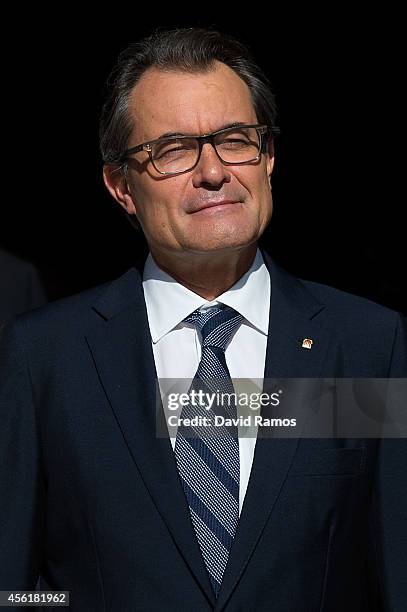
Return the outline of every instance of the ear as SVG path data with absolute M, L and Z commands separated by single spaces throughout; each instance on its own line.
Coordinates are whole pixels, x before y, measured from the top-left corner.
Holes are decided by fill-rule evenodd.
M 267 172 L 270 179 L 274 166 L 275 155 L 274 148 L 274 143 L 272 138 L 271 137 L 268 141 L 267 146 L 266 158 Z
M 131 194 L 128 185 L 126 173 L 126 169 L 121 166 L 110 164 L 105 164 L 103 168 L 103 174 L 104 182 L 108 190 L 113 197 L 125 210 L 129 215 L 136 215 L 136 208 Z

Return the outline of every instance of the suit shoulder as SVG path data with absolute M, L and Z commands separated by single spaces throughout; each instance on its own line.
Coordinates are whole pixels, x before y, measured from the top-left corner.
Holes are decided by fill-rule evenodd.
M 41 337 L 64 336 L 75 333 L 86 327 L 92 312 L 92 306 L 114 281 L 111 281 L 83 291 L 73 295 L 56 300 L 39 308 L 33 309 L 18 316 L 9 322 L 27 338 L 31 336 L 38 339 Z
M 54 301 L 47 305 L 19 316 L 16 320 L 16 324 L 24 327 L 27 331 L 36 330 L 36 334 L 44 332 L 49 336 L 65 337 L 69 334 L 79 335 L 94 321 L 96 312 L 108 316 L 127 307 L 133 302 L 139 300 L 142 293 L 140 275 L 134 268 L 130 268 L 120 277 L 74 295 Z
M 316 299 L 327 307 L 326 311 L 332 319 L 336 319 L 341 324 L 351 324 L 355 329 L 368 327 L 371 331 L 373 325 L 388 329 L 397 325 L 400 318 L 400 313 L 392 309 L 377 303 L 369 299 L 323 284 L 302 279 L 298 279 L 308 292 L 312 294 Z
M 306 304 L 310 305 L 319 312 L 323 310 L 325 316 L 335 320 L 338 324 L 347 322 L 351 323 L 360 322 L 364 326 L 374 324 L 395 326 L 403 315 L 398 312 L 371 300 L 328 285 L 299 277 L 289 272 L 277 263 L 267 252 L 263 251 L 263 255 L 272 277 L 272 282 L 277 281 L 277 285 L 283 290 L 292 304 L 297 304 L 300 309 Z
M 26 318 L 39 321 L 44 319 L 50 322 L 61 317 L 75 317 L 88 309 L 99 297 L 112 282 L 108 282 L 66 297 L 58 299 L 41 308 L 35 310 L 30 313 L 27 313 Z M 23 314 L 20 318 L 25 318 Z
M 365 312 L 380 314 L 386 316 L 391 316 L 397 314 L 397 311 L 380 304 L 369 299 L 331 286 L 313 281 L 302 279 L 298 279 L 303 285 L 321 301 L 332 306 L 344 307 L 353 310 L 362 310 Z

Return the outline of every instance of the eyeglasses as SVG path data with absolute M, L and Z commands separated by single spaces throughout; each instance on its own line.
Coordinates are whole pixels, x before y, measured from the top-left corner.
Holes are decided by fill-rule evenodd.
M 130 156 L 141 151 L 146 151 L 149 155 L 152 164 L 159 174 L 166 175 L 173 175 L 182 173 L 192 170 L 198 163 L 201 155 L 203 144 L 210 143 L 213 147 L 218 157 L 223 164 L 237 165 L 257 161 L 262 153 L 268 136 L 279 133 L 278 128 L 270 128 L 265 125 L 239 125 L 222 129 L 211 133 L 198 136 L 174 136 L 164 137 L 129 148 L 123 154 L 121 161 L 126 162 Z

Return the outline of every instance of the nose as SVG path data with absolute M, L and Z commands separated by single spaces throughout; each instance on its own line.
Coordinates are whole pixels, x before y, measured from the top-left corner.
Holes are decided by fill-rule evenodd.
M 220 186 L 224 183 L 230 182 L 231 176 L 227 166 L 222 163 L 211 143 L 207 142 L 202 145 L 201 155 L 198 163 L 194 170 L 192 179 L 194 187 L 200 187 L 205 185 L 209 185 L 212 187 Z

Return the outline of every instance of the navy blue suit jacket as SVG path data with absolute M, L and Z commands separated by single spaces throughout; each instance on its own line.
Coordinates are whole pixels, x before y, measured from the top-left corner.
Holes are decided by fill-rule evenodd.
M 407 607 L 406 476 L 406 440 L 346 439 L 267 439 L 259 436 L 245 502 L 219 596 L 215 601 L 196 540 L 169 439 L 156 439 L 155 369 L 140 273 L 134 267 L 118 280 L 23 315 L 3 330 L 1 342 L 0 401 L 0 589 L 33 589 L 40 575 L 43 589 L 70 590 L 72 611 L 243 612 L 315 612 L 405 611 Z M 265 254 L 272 281 L 271 316 L 264 377 L 407 377 L 406 337 L 401 315 L 371 302 L 316 283 L 298 280 L 281 269 Z M 301 350 L 301 338 L 313 338 L 313 350 Z

